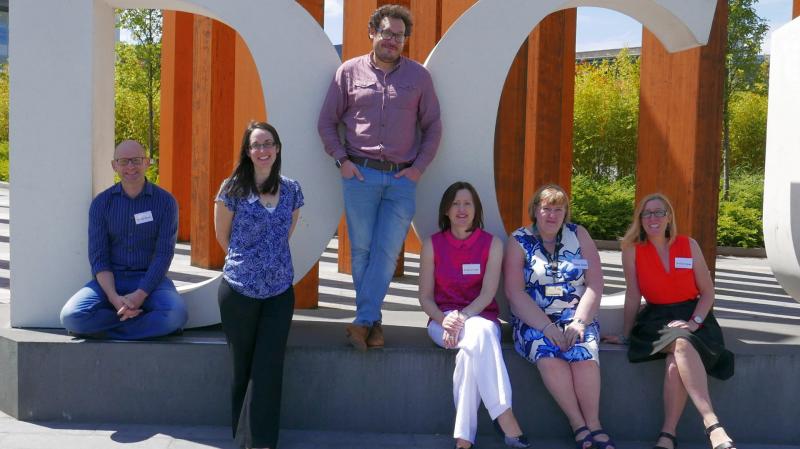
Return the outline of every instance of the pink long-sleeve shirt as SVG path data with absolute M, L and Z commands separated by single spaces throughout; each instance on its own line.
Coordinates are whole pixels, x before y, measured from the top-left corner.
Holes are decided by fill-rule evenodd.
M 423 172 L 433 159 L 438 148 L 442 133 L 439 104 L 429 72 L 419 63 L 404 57 L 392 71 L 386 73 L 372 63 L 371 53 L 345 61 L 337 71 L 326 96 L 318 121 L 318 130 L 327 153 L 335 159 L 354 156 L 399 163 L 412 162 L 414 167 Z M 345 145 L 341 142 L 338 131 L 339 123 L 343 123 L 345 130 Z

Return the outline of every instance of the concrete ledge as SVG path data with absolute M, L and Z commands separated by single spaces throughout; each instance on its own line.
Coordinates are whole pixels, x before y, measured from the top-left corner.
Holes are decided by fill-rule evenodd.
M 4 328 L 0 330 L 0 359 L 11 362 L 0 366 L 0 406 L 6 413 L 23 420 L 54 421 L 227 425 L 229 418 L 229 370 L 227 349 L 219 330 L 189 331 L 183 336 L 148 342 L 112 342 L 75 340 L 59 331 L 39 331 Z M 294 321 L 287 356 L 282 424 L 284 428 L 368 432 L 450 434 L 453 418 L 451 374 L 456 353 L 435 348 L 422 329 L 386 325 L 387 348 L 361 354 L 347 347 L 341 323 Z M 780 444 L 799 442 L 800 430 L 793 422 L 800 413 L 800 386 L 796 373 L 800 372 L 800 352 L 795 345 L 752 345 L 733 349 L 737 354 L 737 374 L 725 383 L 711 379 L 710 386 L 718 415 L 738 441 Z M 663 362 L 629 364 L 623 347 L 602 346 L 602 422 L 617 439 L 650 441 L 660 428 Z M 570 432 L 566 421 L 544 388 L 537 370 L 514 353 L 510 344 L 504 344 L 504 354 L 514 390 L 514 409 L 527 433 L 536 438 L 562 438 Z M 680 425 L 681 440 L 703 440 L 699 416 L 689 404 Z M 480 432 L 492 432 L 486 412 L 481 413 Z

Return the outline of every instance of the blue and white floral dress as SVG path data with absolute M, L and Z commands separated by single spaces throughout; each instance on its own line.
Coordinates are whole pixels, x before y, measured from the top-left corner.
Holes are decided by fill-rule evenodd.
M 577 233 L 577 224 L 567 223 L 562 228 L 560 244 L 557 251 L 557 257 L 549 257 L 540 240 L 529 227 L 522 227 L 513 232 L 512 236 L 521 247 L 525 256 L 523 271 L 526 291 L 534 303 L 561 329 L 571 322 L 582 296 L 586 289 L 584 268 L 586 263 L 582 255 Z M 514 346 L 518 353 L 532 363 L 542 358 L 559 358 L 569 362 L 592 360 L 599 363 L 598 352 L 599 330 L 598 322 L 594 319 L 586 327 L 583 341 L 577 343 L 567 351 L 563 351 L 538 329 L 529 326 L 520 319 L 512 316 Z M 546 295 L 546 286 L 559 286 L 561 294 L 550 296 Z

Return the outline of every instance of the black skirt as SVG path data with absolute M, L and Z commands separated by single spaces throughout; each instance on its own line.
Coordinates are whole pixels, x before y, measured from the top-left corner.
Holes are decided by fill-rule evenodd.
M 629 362 L 636 363 L 665 358 L 667 354 L 654 349 L 660 348 L 680 337 L 685 337 L 698 352 L 708 375 L 723 380 L 730 378 L 734 373 L 734 354 L 725 348 L 723 333 L 711 310 L 702 325 L 695 333 L 678 331 L 663 332 L 667 329 L 667 324 L 674 320 L 683 320 L 688 322 L 691 318 L 697 303 L 696 298 L 684 302 L 664 305 L 656 304 L 648 304 L 638 315 L 634 326 L 631 332 L 628 351 Z

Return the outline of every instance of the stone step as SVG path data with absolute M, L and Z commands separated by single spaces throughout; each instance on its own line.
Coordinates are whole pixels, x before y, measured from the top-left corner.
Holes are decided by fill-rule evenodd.
M 0 409 L 19 419 L 38 421 L 91 422 L 179 425 L 226 425 L 230 416 L 228 398 L 230 376 L 227 349 L 218 329 L 189 331 L 182 336 L 147 342 L 84 341 L 65 336 L 62 331 L 0 329 L 0 360 L 10 361 L 0 366 Z M 421 328 L 385 325 L 387 347 L 360 354 L 347 346 L 341 322 L 294 322 L 286 362 L 282 424 L 286 429 L 364 433 L 423 434 L 451 435 L 454 414 L 451 381 L 455 353 L 435 347 Z M 800 370 L 800 351 L 792 345 L 749 345 L 733 348 L 737 358 L 736 376 L 725 382 L 710 379 L 711 394 L 720 419 L 739 441 L 769 444 L 796 444 L 800 439 L 800 428 L 794 424 L 800 413 L 797 374 Z M 629 364 L 622 346 L 601 345 L 602 396 L 601 417 L 604 427 L 619 440 L 650 441 L 660 428 L 662 412 L 661 390 L 663 362 Z M 527 434 L 536 439 L 559 439 L 569 432 L 566 420 L 544 388 L 536 368 L 515 354 L 510 344 L 504 342 L 504 354 L 513 388 L 514 410 Z M 689 404 L 679 427 L 683 441 L 703 442 L 700 418 Z M 481 411 L 479 432 L 492 432 L 488 416 Z

